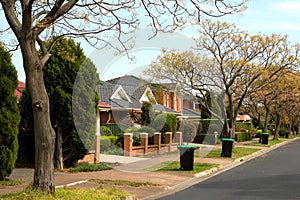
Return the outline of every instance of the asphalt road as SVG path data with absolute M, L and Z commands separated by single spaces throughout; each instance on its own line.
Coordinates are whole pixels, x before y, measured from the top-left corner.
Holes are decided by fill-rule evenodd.
M 202 200 L 249 200 L 247 199 L 256 200 L 271 200 L 300 199 L 300 139 L 297 139 L 266 154 L 249 161 L 237 167 L 215 176 L 207 180 L 193 186 L 182 191 L 166 197 L 160 198 L 162 200 Z

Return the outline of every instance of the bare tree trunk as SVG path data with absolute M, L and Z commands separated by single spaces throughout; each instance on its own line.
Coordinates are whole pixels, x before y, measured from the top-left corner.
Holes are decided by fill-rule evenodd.
M 24 40 L 20 39 L 20 45 L 23 57 L 23 63 L 26 75 L 26 80 L 30 94 L 33 112 L 34 122 L 35 155 L 35 163 L 34 174 L 33 189 L 45 191 L 51 193 L 55 193 L 54 174 L 54 165 L 53 161 L 55 142 L 55 133 L 51 125 L 50 118 L 49 99 L 45 88 L 42 68 L 43 66 L 38 56 L 35 48 L 35 44 L 34 40 L 28 40 L 26 37 Z
M 279 137 L 279 133 L 282 122 L 282 118 L 281 118 L 280 114 L 276 114 L 276 124 L 275 131 L 274 135 L 273 140 L 278 140 Z
M 62 128 L 60 124 L 57 126 L 56 141 L 56 159 L 57 157 L 56 163 L 57 169 L 62 170 L 63 170 L 63 152 L 62 143 L 63 145 L 62 136 Z
M 233 138 L 234 140 L 235 136 L 235 127 L 237 112 L 235 109 L 232 97 L 230 95 L 229 100 L 229 119 L 227 133 L 228 137 Z
M 267 127 L 269 119 L 269 114 L 270 110 L 268 106 L 265 104 L 266 113 L 264 125 L 263 130 L 263 132 L 267 132 Z

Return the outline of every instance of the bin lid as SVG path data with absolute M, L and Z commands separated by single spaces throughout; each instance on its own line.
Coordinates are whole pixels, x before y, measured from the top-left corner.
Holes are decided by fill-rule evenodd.
M 234 142 L 234 140 L 230 138 L 222 138 L 219 140 L 224 141 L 229 141 Z
M 196 147 L 197 146 L 189 145 L 179 145 L 176 147 L 181 148 L 191 148 L 195 149 Z
M 267 132 L 262 132 L 261 134 L 265 135 L 269 135 L 269 133 Z

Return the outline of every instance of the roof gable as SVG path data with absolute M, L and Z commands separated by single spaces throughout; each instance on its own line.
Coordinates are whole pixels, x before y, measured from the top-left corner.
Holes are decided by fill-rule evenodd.
M 117 89 L 115 91 L 110 98 L 111 99 L 127 100 L 128 102 L 132 102 L 130 98 L 125 91 L 121 85 L 119 85 Z
M 143 94 L 139 100 L 140 103 L 145 102 L 150 102 L 154 104 L 157 104 L 157 102 L 150 88 L 148 87 L 147 86 Z

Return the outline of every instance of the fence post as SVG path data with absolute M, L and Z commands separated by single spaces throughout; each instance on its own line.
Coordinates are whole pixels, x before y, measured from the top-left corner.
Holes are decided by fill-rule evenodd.
M 154 135 L 154 145 L 157 145 L 157 150 L 159 153 L 159 151 L 161 147 L 161 133 L 159 132 L 155 132 Z
M 146 154 L 148 151 L 148 133 L 140 133 L 141 146 L 144 146 L 144 153 Z
M 132 145 L 133 141 L 133 134 L 131 133 L 124 133 L 124 156 L 132 156 L 132 149 L 133 143 Z
M 169 148 L 168 151 L 170 152 L 171 151 L 172 141 L 172 132 L 166 132 L 165 135 L 165 144 L 168 144 Z
M 182 143 L 182 132 L 176 132 L 175 139 L 175 143 L 179 143 L 180 146 Z

